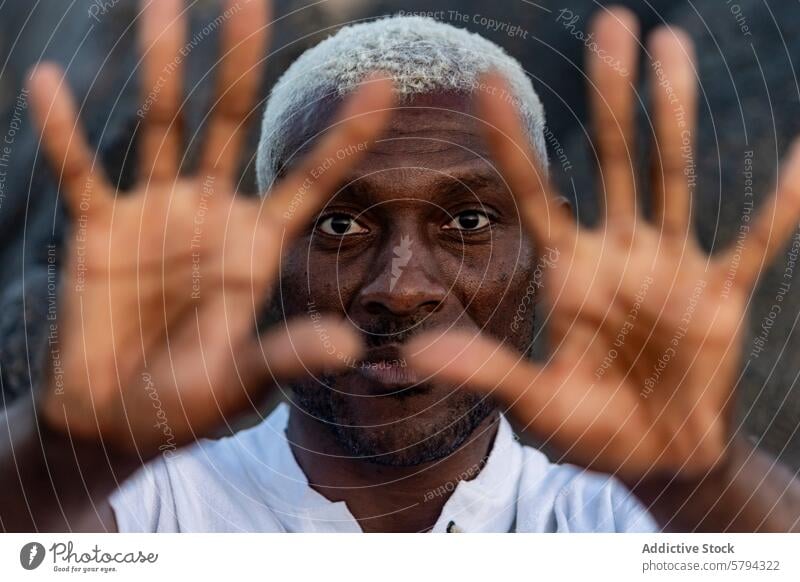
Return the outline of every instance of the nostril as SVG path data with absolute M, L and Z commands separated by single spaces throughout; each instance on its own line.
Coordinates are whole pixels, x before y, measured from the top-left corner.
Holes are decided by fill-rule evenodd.
M 447 294 L 446 288 L 434 274 L 436 265 L 427 265 L 432 259 L 423 261 L 423 257 L 418 253 L 399 273 L 387 268 L 390 263 L 386 263 L 360 291 L 358 297 L 361 309 L 372 315 L 383 315 L 387 314 L 404 316 L 433 313 L 439 310 L 446 300 Z
M 419 306 L 419 311 L 427 313 L 433 313 L 437 311 L 441 308 L 443 302 L 439 300 L 430 300 L 423 303 Z
M 367 313 L 371 315 L 385 315 L 388 311 L 383 305 L 383 304 L 377 301 L 369 301 L 364 303 L 364 308 Z
M 405 316 L 422 314 L 425 315 L 436 312 L 441 308 L 443 301 L 438 298 L 432 298 L 427 294 L 405 294 L 388 293 L 374 296 L 362 302 L 362 306 L 366 312 L 372 315 L 384 315 L 388 314 Z

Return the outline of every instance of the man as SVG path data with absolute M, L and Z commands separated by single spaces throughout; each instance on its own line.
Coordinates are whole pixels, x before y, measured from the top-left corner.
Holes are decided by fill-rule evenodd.
M 180 49 L 184 44 L 181 0 L 147 4 L 142 15 L 144 121 L 140 130 L 140 186 L 116 197 L 76 129 L 76 114 L 57 68 L 41 64 L 30 79 L 32 105 L 74 222 L 62 282 L 56 339 L 59 361 L 39 399 L 10 409 L 0 461 L 12 487 L 0 504 L 6 529 L 163 531 L 509 531 L 787 530 L 799 527 L 800 489 L 790 473 L 736 435 L 730 414 L 745 305 L 760 270 L 795 226 L 800 209 L 800 153 L 791 155 L 784 183 L 756 221 L 743 248 L 709 259 L 690 236 L 689 158 L 696 106 L 690 41 L 678 30 L 660 29 L 648 43 L 659 72 L 652 81 L 656 112 L 655 211 L 650 223 L 638 217 L 631 165 L 637 22 L 622 8 L 605 12 L 594 24 L 598 50 L 588 55 L 606 217 L 598 230 L 579 229 L 546 184 L 543 111 L 520 65 L 485 39 L 425 18 L 395 18 L 347 28 L 302 56 L 275 87 L 266 109 L 257 161 L 261 200 L 236 196 L 237 157 L 256 91 L 267 18 L 265 4 L 251 1 L 225 23 L 218 98 L 206 132 L 200 166 L 191 177 L 180 174 Z M 195 442 L 254 408 L 270 383 L 291 388 L 291 400 L 258 426 L 222 440 Z M 536 329 L 531 312 L 544 273 L 552 356 L 540 366 L 527 358 Z M 561 465 L 516 442 L 495 397 L 532 433 L 581 466 Z M 252 334 L 257 320 L 272 327 L 258 339 Z M 579 467 L 614 473 L 620 481 Z

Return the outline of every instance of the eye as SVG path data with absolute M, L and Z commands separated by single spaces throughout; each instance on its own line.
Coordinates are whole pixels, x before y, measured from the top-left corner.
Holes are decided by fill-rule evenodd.
M 334 236 L 347 236 L 355 234 L 368 233 L 368 229 L 359 224 L 353 217 L 347 214 L 338 213 L 321 218 L 317 226 L 320 231 L 326 234 Z
M 464 231 L 474 231 L 482 229 L 490 225 L 492 220 L 486 213 L 475 210 L 469 210 L 457 214 L 454 219 L 444 226 L 445 229 L 456 229 Z

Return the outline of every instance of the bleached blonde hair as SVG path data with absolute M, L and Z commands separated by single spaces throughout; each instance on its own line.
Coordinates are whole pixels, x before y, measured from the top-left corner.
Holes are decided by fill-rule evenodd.
M 288 137 L 290 124 L 297 123 L 296 118 L 313 120 L 316 104 L 326 99 L 344 97 L 375 71 L 387 72 L 393 79 L 400 102 L 415 95 L 449 91 L 470 94 L 478 89 L 481 75 L 491 70 L 499 72 L 507 81 L 530 140 L 543 166 L 548 165 L 544 135 L 545 117 L 540 100 L 520 63 L 497 45 L 479 35 L 427 17 L 409 16 L 392 16 L 369 22 L 347 26 L 301 55 L 289 68 L 274 86 L 265 110 L 257 154 L 256 167 L 259 192 L 267 192 L 279 174 L 280 166 L 294 153 L 287 151 L 290 144 Z

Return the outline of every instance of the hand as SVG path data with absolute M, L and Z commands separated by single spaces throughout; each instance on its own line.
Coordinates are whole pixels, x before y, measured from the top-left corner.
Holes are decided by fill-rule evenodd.
M 648 51 L 660 65 L 651 79 L 655 113 L 654 216 L 650 223 L 638 216 L 633 169 L 634 81 L 592 53 L 588 67 L 593 81 L 592 108 L 605 204 L 604 221 L 594 230 L 577 225 L 558 202 L 531 153 L 501 78 L 494 76 L 486 80 L 499 90 L 478 97 L 497 164 L 516 196 L 522 213 L 540 251 L 547 247 L 551 258 L 543 289 L 553 354 L 541 366 L 487 337 L 453 333 L 421 336 L 408 346 L 407 355 L 412 366 L 443 381 L 466 385 L 502 399 L 530 430 L 576 463 L 633 479 L 662 474 L 689 477 L 708 471 L 724 458 L 730 435 L 730 412 L 737 380 L 742 332 L 746 322 L 746 305 L 761 271 L 796 227 L 800 210 L 800 148 L 794 146 L 775 196 L 763 205 L 742 246 L 709 258 L 691 234 L 690 205 L 691 148 L 695 127 L 696 92 L 691 41 L 679 30 L 663 28 L 652 35 Z M 596 43 L 628 71 L 637 71 L 637 21 L 628 11 L 616 9 L 598 18 L 595 30 Z
M 42 399 L 42 417 L 52 426 L 78 437 L 101 438 L 119 449 L 149 455 L 179 446 L 213 431 L 254 404 L 271 379 L 283 379 L 338 364 L 346 357 L 356 357 L 360 348 L 356 335 L 338 321 L 324 323 L 338 354 L 328 355 L 310 320 L 287 324 L 260 337 L 254 332 L 277 272 L 282 247 L 309 222 L 359 156 L 336 157 L 341 149 L 371 141 L 382 128 L 393 96 L 389 81 L 371 80 L 344 105 L 339 121 L 320 140 L 313 152 L 266 197 L 254 200 L 236 193 L 235 181 L 247 118 L 256 102 L 267 41 L 268 4 L 257 0 L 238 5 L 223 28 L 217 94 L 199 169 L 193 176 L 180 176 L 181 49 L 185 41 L 186 20 L 182 0 L 145 2 L 141 21 L 143 111 L 139 181 L 134 190 L 115 197 L 115 190 L 94 164 L 93 156 L 78 128 L 75 107 L 57 67 L 43 63 L 31 74 L 30 89 L 35 117 L 41 128 L 44 149 L 57 174 L 72 221 L 58 303 L 58 345 L 62 369 L 54 371 Z M 313 171 L 332 159 L 338 161 L 323 172 Z

